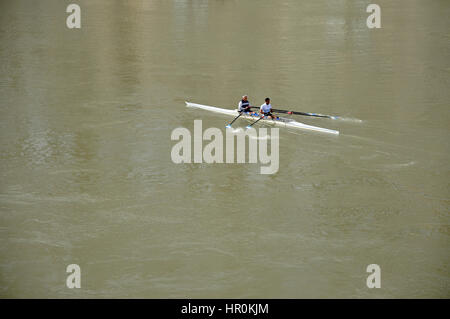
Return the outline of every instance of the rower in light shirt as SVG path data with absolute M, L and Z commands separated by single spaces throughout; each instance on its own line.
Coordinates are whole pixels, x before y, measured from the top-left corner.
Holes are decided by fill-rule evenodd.
M 265 101 L 265 103 L 261 105 L 260 109 L 260 113 L 265 115 L 263 116 L 265 116 L 269 117 L 273 119 L 274 119 L 278 118 L 272 114 L 272 107 L 270 103 L 270 98 L 266 98 Z
M 244 113 L 249 112 L 251 112 L 251 108 L 250 103 L 248 100 L 248 96 L 247 95 L 243 95 L 245 96 L 242 96 L 242 100 L 239 102 L 238 109 L 239 113 L 244 112 Z

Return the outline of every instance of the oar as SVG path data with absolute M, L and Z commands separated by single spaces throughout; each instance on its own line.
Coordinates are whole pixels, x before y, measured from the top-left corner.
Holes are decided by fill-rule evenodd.
M 326 115 L 315 113 L 309 113 L 303 112 L 291 111 L 276 109 L 272 109 L 273 112 L 282 113 L 292 114 L 299 115 L 308 116 L 325 118 L 334 119 L 334 120 L 340 118 L 336 116 Z
M 246 127 L 246 129 L 249 129 L 255 124 L 259 121 L 265 117 L 263 116 L 260 117 L 260 118 L 251 124 Z
M 239 115 L 232 120 L 227 126 L 226 124 L 226 128 L 231 128 L 231 126 L 243 113 L 244 115 L 244 111 L 241 111 Z M 250 107 L 250 109 L 253 108 L 258 108 L 256 107 Z
M 226 128 L 231 128 L 231 125 L 245 112 L 240 112 L 238 116 L 233 119 L 227 126 L 226 124 Z

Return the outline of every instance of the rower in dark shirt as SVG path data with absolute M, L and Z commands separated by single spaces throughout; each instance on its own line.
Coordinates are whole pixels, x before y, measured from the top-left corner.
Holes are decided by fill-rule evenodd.
M 248 96 L 246 95 L 244 95 L 239 103 L 238 108 L 238 112 L 243 112 L 248 113 L 246 112 L 251 112 L 251 108 L 250 103 L 248 100 Z

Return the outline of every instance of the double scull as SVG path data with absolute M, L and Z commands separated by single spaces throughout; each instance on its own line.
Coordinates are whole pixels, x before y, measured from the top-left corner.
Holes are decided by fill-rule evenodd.
M 275 120 L 265 118 L 260 120 L 260 121 L 268 124 L 273 125 L 295 129 L 306 130 L 337 135 L 339 135 L 339 131 L 323 128 L 315 126 L 309 125 L 287 118 L 280 117 Z M 187 107 L 197 108 L 217 113 L 224 114 L 237 117 L 240 113 L 236 110 L 227 109 L 211 106 L 203 105 L 189 102 L 185 101 Z M 239 116 L 242 118 L 253 121 L 258 119 L 260 115 L 254 114 L 246 113 Z

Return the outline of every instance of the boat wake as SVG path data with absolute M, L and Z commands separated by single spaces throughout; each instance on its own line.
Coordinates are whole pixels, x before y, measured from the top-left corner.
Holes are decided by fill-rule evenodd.
M 236 133 L 240 133 L 244 131 L 244 129 L 239 127 L 240 128 L 232 128 L 228 129 L 232 131 L 231 132 L 235 134 Z
M 338 117 L 337 120 L 348 122 L 359 123 L 363 123 L 363 120 L 355 118 L 342 117 Z
M 266 140 L 270 139 L 270 135 L 262 136 L 258 136 L 248 135 L 249 139 L 256 140 Z M 245 132 L 245 129 L 241 127 L 237 128 L 229 128 L 227 129 L 232 131 L 230 132 L 234 134 L 239 134 Z

